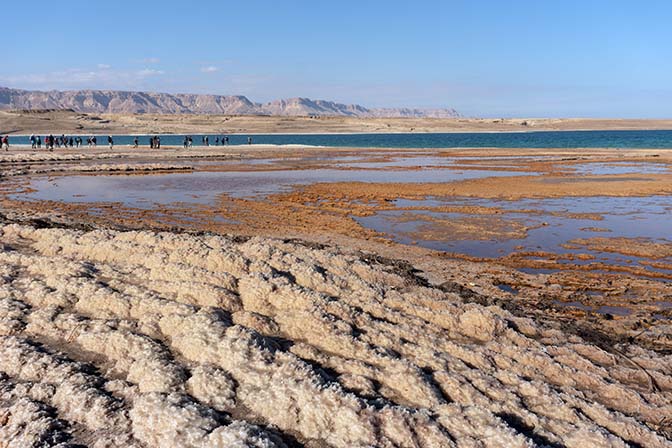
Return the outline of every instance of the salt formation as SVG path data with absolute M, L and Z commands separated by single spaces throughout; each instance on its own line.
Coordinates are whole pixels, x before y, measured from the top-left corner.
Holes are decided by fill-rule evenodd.
M 466 303 L 457 295 L 429 287 L 397 272 L 393 266 L 369 262 L 338 250 L 260 238 L 243 241 L 217 236 L 143 232 L 79 231 L 10 225 L 0 227 L 0 447 L 88 445 L 95 447 L 281 447 L 286 446 L 379 447 L 587 447 L 671 447 L 669 419 L 672 414 L 672 357 L 630 345 L 611 352 L 496 307 Z

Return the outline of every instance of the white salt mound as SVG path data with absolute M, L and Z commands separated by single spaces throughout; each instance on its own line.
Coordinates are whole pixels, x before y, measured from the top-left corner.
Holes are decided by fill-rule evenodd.
M 148 232 L 77 231 L 9 225 L 0 228 L 0 447 L 86 446 L 99 447 L 525 447 L 671 447 L 672 357 L 633 346 L 619 346 L 618 355 L 501 309 L 464 303 L 459 296 L 416 284 L 390 266 L 371 264 L 335 249 L 322 249 L 257 237 L 242 243 L 224 237 Z

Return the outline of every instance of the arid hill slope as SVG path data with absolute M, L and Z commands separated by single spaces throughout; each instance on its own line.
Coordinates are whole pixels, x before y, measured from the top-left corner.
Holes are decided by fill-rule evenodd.
M 378 109 L 368 108 L 358 105 L 337 103 L 332 101 L 293 98 L 273 101 L 265 104 L 253 102 L 244 96 L 236 95 L 175 94 L 147 92 L 97 90 L 63 91 L 33 91 L 0 87 L 0 108 L 5 110 L 18 109 L 32 110 L 39 109 L 71 109 L 77 112 L 88 113 L 115 113 L 119 114 L 142 113 L 169 114 L 214 114 L 239 115 L 310 116 L 391 117 L 436 118 L 453 118 L 460 115 L 453 109 L 430 109 L 392 108 Z

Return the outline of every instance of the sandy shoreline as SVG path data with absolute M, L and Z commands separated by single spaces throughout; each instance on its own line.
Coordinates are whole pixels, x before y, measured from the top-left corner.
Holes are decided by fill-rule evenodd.
M 251 148 L 169 148 L 159 151 L 102 148 L 40 152 L 18 149 L 0 156 L 0 438 L 19 446 L 55 442 L 96 446 L 222 446 L 279 447 L 596 446 L 672 446 L 672 427 L 665 417 L 672 414 L 672 332 L 664 305 L 672 296 L 672 284 L 652 276 L 603 268 L 583 271 L 550 254 L 494 260 L 460 257 L 421 247 L 398 244 L 352 219 L 398 208 L 395 199 L 415 200 L 450 194 L 481 199 L 496 198 L 672 195 L 671 150 L 543 149 L 364 150 L 351 148 L 288 148 L 263 146 Z M 457 172 L 510 172 L 516 175 L 435 182 L 316 182 L 260 196 L 215 195 L 212 201 L 137 208 L 121 203 L 30 199 L 32 180 L 58 183 L 70 177 L 121 173 L 128 187 L 154 173 L 297 173 L 337 169 L 339 173 L 359 172 L 358 163 L 376 166 L 368 169 L 393 177 L 401 172 L 427 174 L 444 168 L 415 166 L 425 156 L 439 163 L 449 159 Z M 488 232 L 515 237 L 531 229 L 499 225 L 510 211 L 470 204 L 405 206 L 399 210 L 468 213 L 478 218 L 430 224 L 449 227 L 454 235 Z M 672 247 L 606 237 L 571 241 L 575 246 L 639 255 L 659 264 Z M 590 172 L 615 168 L 652 169 L 645 175 Z M 525 266 L 557 268 L 550 274 L 519 270 Z M 411 162 L 401 168 L 393 165 L 402 156 Z M 432 235 L 436 227 L 427 227 L 419 234 Z
M 323 117 L 319 118 L 299 117 L 194 115 L 164 115 L 148 114 L 130 115 L 108 114 L 84 114 L 67 111 L 38 113 L 0 111 L 0 133 L 21 135 L 57 133 L 88 135 L 93 134 L 151 134 L 295 134 L 383 133 L 413 133 L 490 132 L 514 132 L 580 130 L 672 130 L 672 119 L 625 119 L 621 120 L 568 118 L 564 119 L 530 118 L 494 119 L 463 118 L 447 119 L 375 118 Z

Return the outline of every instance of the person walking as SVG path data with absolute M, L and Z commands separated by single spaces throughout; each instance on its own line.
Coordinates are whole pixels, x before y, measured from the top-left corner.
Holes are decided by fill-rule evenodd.
M 138 148 L 138 137 L 136 137 L 138 136 L 134 137 L 133 144 L 133 148 Z
M 29 138 L 31 145 L 31 149 L 36 149 L 36 139 L 34 134 L 31 134 L 30 139 Z
M 42 141 L 40 136 L 37 136 L 36 140 L 36 144 L 38 149 L 41 149 Z
M 247 141 L 249 146 L 250 145 L 252 144 L 252 137 L 248 137 Z
M 185 150 L 188 148 L 189 141 L 189 137 L 187 136 L 185 136 L 183 142 L 183 146 Z
M 112 149 L 113 149 L 113 140 L 112 136 L 108 136 L 107 140 L 108 142 L 109 148 Z
M 9 139 L 8 135 L 6 135 L 2 138 L 0 147 L 4 147 L 5 151 L 8 151 L 9 147 Z

